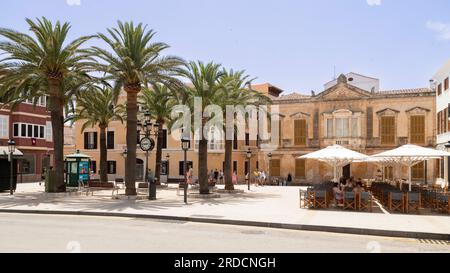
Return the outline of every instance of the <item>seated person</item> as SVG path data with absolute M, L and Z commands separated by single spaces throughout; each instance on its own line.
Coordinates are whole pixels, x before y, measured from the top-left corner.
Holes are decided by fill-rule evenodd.
M 363 187 L 362 186 L 362 182 L 357 182 L 356 186 L 357 187 L 353 188 L 353 192 L 356 194 L 358 194 L 362 192 L 363 191 L 364 191 Z
M 342 189 L 339 185 L 338 183 L 335 183 L 333 187 L 333 192 L 336 205 L 338 205 L 342 203 L 343 201 L 343 193 Z

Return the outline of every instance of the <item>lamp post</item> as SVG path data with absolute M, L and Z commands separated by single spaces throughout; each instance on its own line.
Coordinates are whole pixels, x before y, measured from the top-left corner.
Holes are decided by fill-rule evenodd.
M 182 149 L 184 152 L 184 162 L 183 166 L 184 174 L 184 201 L 186 205 L 187 203 L 187 186 L 188 188 L 187 181 L 187 151 L 189 150 L 190 142 L 190 138 L 188 137 L 182 137 L 181 141 Z
M 170 159 L 170 154 L 167 154 L 166 157 L 166 171 L 167 181 L 168 183 L 169 175 L 169 171 L 170 169 L 169 167 L 170 163 L 169 165 Z
M 251 173 L 251 160 L 252 152 L 249 147 L 246 153 L 246 154 L 248 161 L 248 182 L 247 180 L 248 186 L 248 191 L 250 191 L 250 187 Z
M 15 145 L 16 145 L 14 140 L 12 139 L 11 138 L 8 142 L 9 155 L 10 167 L 10 195 L 13 195 L 13 181 L 14 177 L 13 172 L 13 155 L 15 151 Z
M 158 135 L 158 129 L 159 125 L 158 123 L 152 124 L 151 119 L 151 114 L 148 110 L 144 114 L 144 122 L 138 122 L 138 127 L 140 130 L 143 129 L 144 133 L 139 135 L 145 136 L 140 140 L 140 149 L 146 152 L 146 160 L 145 175 L 144 173 L 145 179 L 149 184 L 148 189 L 149 187 L 149 195 L 148 200 L 156 200 L 156 186 L 154 182 L 149 176 L 148 170 L 149 152 L 153 150 L 155 146 L 155 141 L 150 137 L 154 136 L 156 139 Z M 157 164 L 161 164 L 158 161 Z
M 269 153 L 268 156 L 269 161 L 268 176 L 268 180 L 270 186 L 271 183 L 271 165 L 272 153 Z

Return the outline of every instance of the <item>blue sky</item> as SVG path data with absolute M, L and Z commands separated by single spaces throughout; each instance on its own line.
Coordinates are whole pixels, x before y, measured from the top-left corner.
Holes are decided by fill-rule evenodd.
M 156 40 L 168 43 L 171 47 L 166 53 L 177 55 L 187 60 L 215 61 L 229 68 L 244 69 L 259 83 L 268 81 L 289 93 L 293 91 L 308 93 L 312 90 L 321 91 L 324 83 L 332 79 L 335 65 L 338 74 L 352 71 L 381 79 L 381 89 L 425 87 L 432 76 L 450 57 L 450 0 L 297 0 L 229 0 L 225 1 L 203 0 L 65 0 L 2 0 L 0 6 L 2 10 L 0 26 L 27 32 L 27 26 L 24 19 L 45 16 L 53 20 L 70 21 L 73 26 L 71 37 L 99 32 L 116 25 L 116 20 L 131 20 L 144 23 L 157 32 Z

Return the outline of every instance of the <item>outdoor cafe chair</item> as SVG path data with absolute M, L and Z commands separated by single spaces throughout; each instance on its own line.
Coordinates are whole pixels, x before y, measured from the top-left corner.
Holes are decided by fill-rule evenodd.
M 315 192 L 313 189 L 314 188 L 307 188 L 307 191 L 306 189 L 305 194 L 303 202 L 303 207 L 306 208 L 314 208 Z
M 328 208 L 327 190 L 315 190 L 314 193 L 314 208 Z
M 398 211 L 404 213 L 405 211 L 405 194 L 402 192 L 389 192 L 388 206 L 390 211 Z
M 413 210 L 418 213 L 422 205 L 421 202 L 421 193 L 419 192 L 408 192 L 406 196 L 406 211 L 408 214 L 410 210 Z
M 372 195 L 368 192 L 361 192 L 359 195 L 358 209 L 361 210 L 367 210 L 370 212 L 372 212 L 373 208 L 373 200 Z
M 351 209 L 356 210 L 357 207 L 356 202 L 356 194 L 353 192 L 344 191 L 343 209 L 347 209 L 347 208 Z
M 439 193 L 438 195 L 437 193 L 437 203 L 436 201 L 437 210 L 441 212 L 450 214 L 450 205 L 449 198 L 450 196 L 447 192 L 447 194 L 443 193 Z

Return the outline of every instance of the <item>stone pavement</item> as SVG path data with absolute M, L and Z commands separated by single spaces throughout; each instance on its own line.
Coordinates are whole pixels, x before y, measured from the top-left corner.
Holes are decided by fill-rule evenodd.
M 450 240 L 450 216 L 443 214 L 430 214 L 425 212 L 420 215 L 406 214 L 391 214 L 377 207 L 373 213 L 344 211 L 338 209 L 320 210 L 300 209 L 299 204 L 299 187 L 257 187 L 253 186 L 251 191 L 238 194 L 221 194 L 221 198 L 213 199 L 189 199 L 189 205 L 183 204 L 183 196 L 177 196 L 175 185 L 157 190 L 157 200 L 116 200 L 111 198 L 111 191 L 96 192 L 94 196 L 79 195 L 75 196 L 49 196 L 44 193 L 44 185 L 32 184 L 19 184 L 16 194 L 12 197 L 5 193 L 0 193 L 0 212 L 49 213 L 115 216 L 168 219 L 224 224 L 244 225 L 318 231 L 413 238 Z M 246 186 L 239 186 L 238 189 L 246 189 Z M 125 190 L 119 190 L 122 195 Z

